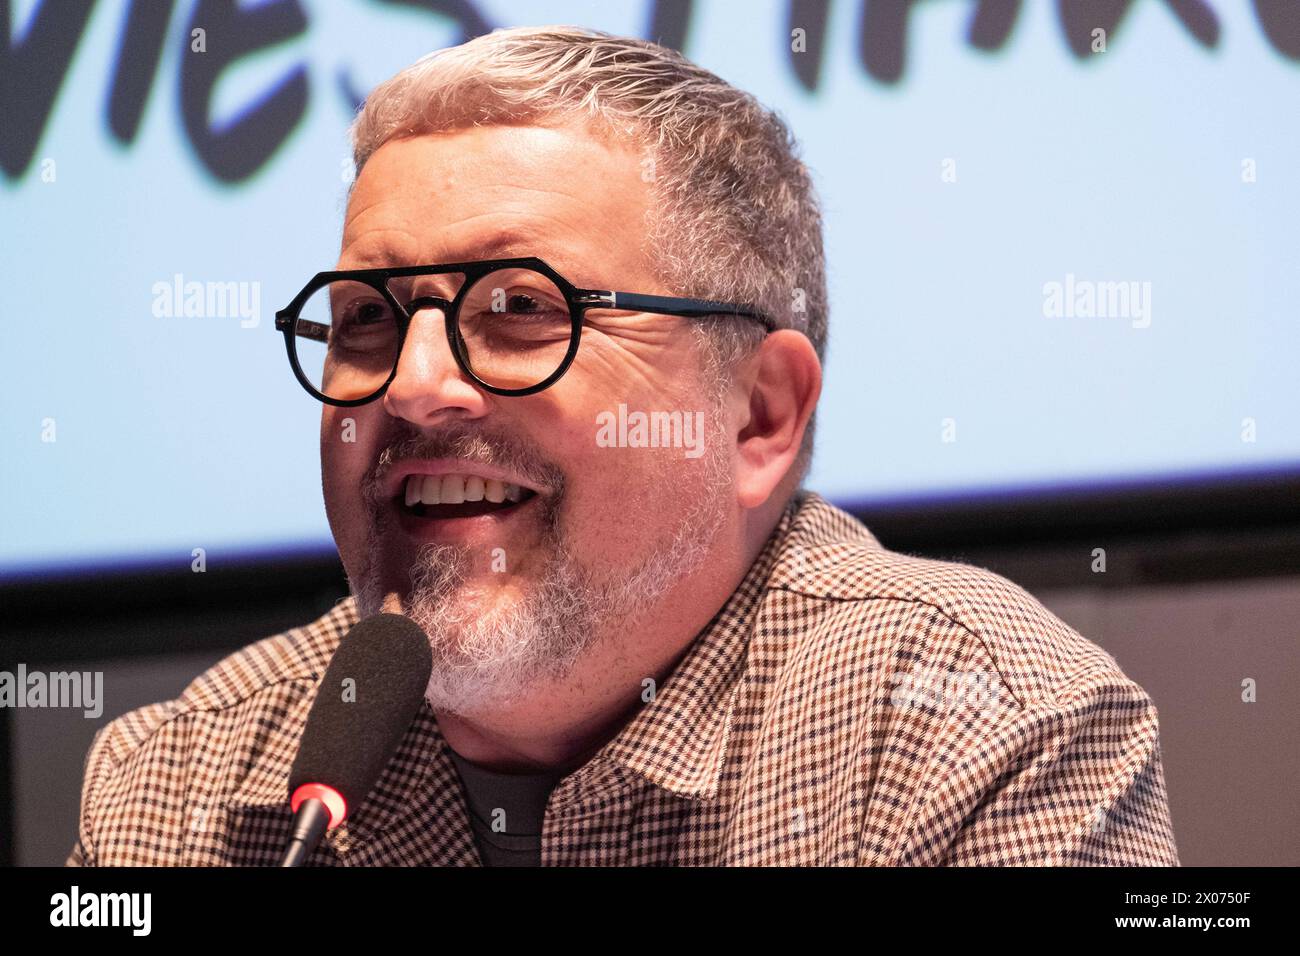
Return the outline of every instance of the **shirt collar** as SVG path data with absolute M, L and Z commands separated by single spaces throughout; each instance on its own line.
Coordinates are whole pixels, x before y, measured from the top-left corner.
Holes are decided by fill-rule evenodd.
M 643 777 L 655 785 L 686 798 L 710 798 L 718 793 L 737 696 L 742 688 L 750 636 L 770 575 L 782 552 L 803 496 L 793 497 L 764 546 L 731 596 L 697 638 L 663 687 L 600 752 L 588 768 L 604 759 Z

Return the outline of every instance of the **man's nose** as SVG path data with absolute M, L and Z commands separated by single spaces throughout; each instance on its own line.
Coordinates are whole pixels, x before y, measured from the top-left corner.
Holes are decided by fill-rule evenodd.
M 384 407 L 389 414 L 422 426 L 441 424 L 446 418 L 475 418 L 487 413 L 486 395 L 463 372 L 452 353 L 446 332 L 446 315 L 452 305 L 444 298 L 426 296 L 413 300 L 406 308 L 411 318 L 394 377 L 383 397 Z

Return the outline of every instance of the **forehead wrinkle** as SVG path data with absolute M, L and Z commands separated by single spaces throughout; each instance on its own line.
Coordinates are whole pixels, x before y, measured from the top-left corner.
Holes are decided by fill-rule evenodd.
M 388 242 L 359 240 L 360 250 L 350 248 L 344 257 L 348 263 L 360 268 L 394 267 L 534 256 L 545 259 L 548 249 L 541 248 L 538 240 L 513 233 L 501 233 L 484 240 L 463 246 L 457 254 L 448 254 L 443 246 L 437 247 L 443 250 L 441 254 L 423 254 L 413 257 L 409 254 L 407 245 Z M 395 229 L 390 231 L 406 233 Z
M 585 254 L 544 237 L 556 231 L 506 225 L 481 238 L 467 241 L 443 238 L 424 248 L 428 250 L 412 257 L 410 250 L 417 247 L 418 242 L 409 231 L 396 227 L 372 230 L 354 239 L 340 257 L 340 268 L 381 268 L 528 257 L 539 258 L 571 280 L 576 282 L 580 274 L 592 271 L 590 262 L 583 262 Z M 405 241 L 391 241 L 381 237 L 386 233 L 398 233 Z M 556 219 L 556 226 L 566 230 L 571 227 Z
M 364 267 L 402 264 L 406 249 L 411 243 L 412 238 L 406 230 L 395 227 L 368 229 L 359 237 L 355 237 L 346 243 L 341 251 L 339 261 L 341 266 L 346 263 L 355 267 Z M 387 233 L 397 233 L 405 237 L 405 241 L 394 242 L 386 240 L 378 240 L 374 237 Z

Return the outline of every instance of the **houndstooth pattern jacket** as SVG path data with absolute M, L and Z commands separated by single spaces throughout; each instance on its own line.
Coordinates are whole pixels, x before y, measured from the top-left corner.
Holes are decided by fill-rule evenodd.
M 664 685 L 590 761 L 564 778 L 549 798 L 543 828 L 542 865 L 1176 865 L 1154 704 L 1109 655 L 1070 629 L 1021 588 L 983 569 L 891 553 L 857 520 L 810 492 L 793 498 L 767 546 Z M 177 699 L 129 712 L 99 731 L 87 755 L 78 838 L 68 865 L 273 865 L 290 833 L 287 778 L 311 702 L 334 649 L 359 616 L 350 597 L 313 623 L 250 645 L 199 676 Z M 309 865 L 481 866 L 459 781 L 427 701 L 367 801 L 314 852 Z

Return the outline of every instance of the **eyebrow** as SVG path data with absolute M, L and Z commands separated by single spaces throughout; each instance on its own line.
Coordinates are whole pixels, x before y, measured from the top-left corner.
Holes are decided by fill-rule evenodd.
M 543 259 L 550 250 L 538 238 L 522 233 L 498 233 L 491 238 L 462 249 L 461 254 L 432 259 L 423 256 L 414 261 L 388 244 L 382 244 L 348 256 L 346 268 L 355 269 L 378 268 L 457 262 L 468 262 L 490 259 L 535 256 Z

